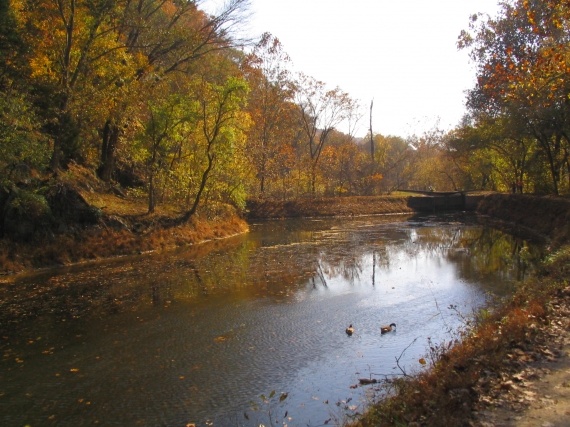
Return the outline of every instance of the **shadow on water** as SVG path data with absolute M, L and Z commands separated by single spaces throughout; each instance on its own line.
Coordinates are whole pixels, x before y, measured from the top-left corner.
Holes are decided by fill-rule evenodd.
M 3 356 L 0 368 L 0 420 L 3 426 L 42 425 L 185 425 L 189 423 L 221 426 L 256 425 L 271 416 L 293 425 L 322 425 L 325 421 L 340 420 L 363 409 L 370 389 L 357 386 L 359 377 L 380 378 L 401 374 L 395 363 L 410 371 L 422 369 L 417 360 L 425 353 L 427 341 L 451 340 L 466 317 L 488 302 L 489 297 L 508 295 L 532 268 L 532 260 L 540 257 L 540 246 L 477 224 L 476 217 L 448 215 L 415 217 L 411 216 L 276 221 L 253 224 L 250 234 L 161 254 L 151 254 L 9 278 L 0 288 L 0 347 Z M 380 335 L 379 325 L 394 322 L 398 325 L 396 332 Z M 351 322 L 356 328 L 351 338 L 344 331 Z

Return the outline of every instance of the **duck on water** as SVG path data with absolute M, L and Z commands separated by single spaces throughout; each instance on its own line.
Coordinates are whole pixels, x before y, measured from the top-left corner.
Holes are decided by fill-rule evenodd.
M 391 325 L 383 326 L 380 328 L 381 334 L 384 334 L 392 331 L 396 329 L 396 324 L 394 323 L 389 324 Z M 353 326 L 351 323 L 345 330 L 346 334 L 350 336 L 353 335 L 354 331 L 355 331 Z

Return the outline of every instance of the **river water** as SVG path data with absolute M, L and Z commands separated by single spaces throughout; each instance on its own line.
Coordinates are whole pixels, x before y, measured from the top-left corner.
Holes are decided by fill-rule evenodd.
M 477 224 L 471 216 L 451 215 L 438 217 L 386 216 L 356 218 L 275 221 L 253 224 L 248 234 L 167 253 L 144 255 L 2 279 L 0 286 L 0 353 L 0 426 L 189 426 L 324 425 L 337 425 L 364 409 L 374 395 L 372 386 L 359 386 L 359 378 L 384 379 L 425 369 L 418 361 L 427 354 L 427 344 L 453 341 L 469 317 L 493 298 L 507 295 L 531 271 L 531 259 L 540 255 L 540 247 Z M 381 336 L 380 326 L 395 322 L 396 331 Z M 351 323 L 356 332 L 348 337 L 344 330 Z

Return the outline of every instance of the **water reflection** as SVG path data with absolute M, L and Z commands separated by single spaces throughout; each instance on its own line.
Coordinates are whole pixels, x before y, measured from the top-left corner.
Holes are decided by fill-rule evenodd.
M 255 224 L 250 234 L 168 253 L 141 256 L 11 278 L 0 289 L 0 343 L 3 356 L 0 368 L 0 418 L 2 425 L 183 425 L 193 422 L 220 426 L 251 425 L 266 421 L 270 409 L 291 424 L 319 425 L 361 409 L 366 388 L 351 388 L 359 378 L 399 374 L 394 362 L 396 355 L 405 369 L 421 369 L 416 360 L 425 352 L 426 339 L 447 340 L 460 323 L 456 310 L 467 314 L 483 304 L 488 294 L 505 295 L 527 273 L 541 248 L 460 217 L 384 217 L 272 222 Z M 395 321 L 398 331 L 381 337 L 378 326 Z M 357 328 L 350 338 L 343 331 L 350 322 Z

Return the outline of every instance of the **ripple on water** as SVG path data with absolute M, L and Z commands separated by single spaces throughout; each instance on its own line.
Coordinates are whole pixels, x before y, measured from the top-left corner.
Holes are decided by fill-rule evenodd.
M 3 313 L 20 313 L 25 306 L 37 309 L 36 316 L 19 316 L 8 339 L 0 342 L 3 349 L 0 419 L 2 425 L 41 425 L 52 416 L 59 425 L 89 425 L 97 419 L 101 425 L 180 425 L 214 419 L 217 427 L 259 424 L 267 410 L 258 396 L 284 392 L 289 394 L 282 407 L 273 408 L 294 418 L 290 425 L 320 424 L 339 411 L 336 402 L 360 404 L 366 388 L 350 388 L 359 378 L 401 374 L 395 358 L 405 370 L 422 369 L 417 360 L 426 353 L 426 339 L 448 340 L 461 322 L 451 305 L 467 315 L 484 302 L 487 286 L 476 272 L 485 267 L 485 276 L 515 274 L 516 258 L 505 264 L 505 254 L 515 254 L 521 243 L 475 228 L 455 224 L 389 223 L 369 218 L 365 219 L 262 224 L 249 235 L 233 238 L 225 252 L 214 246 L 202 253 L 179 251 L 175 253 L 141 257 L 33 278 L 10 286 L 12 304 Z M 396 332 L 380 335 L 380 324 L 397 323 Z M 349 338 L 344 329 L 352 322 L 357 332 Z M 250 411 L 251 400 L 263 407 L 259 412 Z M 483 250 L 485 241 L 494 245 L 495 251 Z M 18 297 L 17 287 L 33 289 Z M 488 271 L 494 265 L 504 266 L 504 270 Z M 71 306 L 74 315 L 62 315 Z

